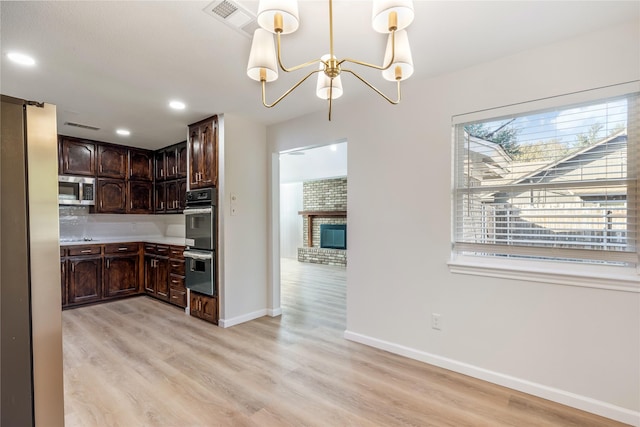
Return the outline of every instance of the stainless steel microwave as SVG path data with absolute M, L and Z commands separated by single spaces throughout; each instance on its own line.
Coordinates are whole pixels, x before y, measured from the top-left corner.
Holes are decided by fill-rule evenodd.
M 89 177 L 72 176 L 60 175 L 58 178 L 58 193 L 59 205 L 95 205 L 95 178 Z

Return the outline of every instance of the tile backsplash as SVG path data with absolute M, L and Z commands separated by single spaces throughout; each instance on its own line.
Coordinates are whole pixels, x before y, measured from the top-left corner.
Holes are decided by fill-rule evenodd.
M 180 214 L 174 215 L 137 215 L 115 214 L 89 214 L 89 208 L 84 206 L 59 206 L 60 240 L 96 239 L 131 236 L 150 237 L 184 237 L 184 216 Z

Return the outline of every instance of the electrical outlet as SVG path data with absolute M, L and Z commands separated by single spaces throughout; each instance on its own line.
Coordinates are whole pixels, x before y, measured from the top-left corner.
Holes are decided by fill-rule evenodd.
M 442 319 L 440 314 L 436 313 L 432 313 L 431 325 L 433 330 L 442 330 Z

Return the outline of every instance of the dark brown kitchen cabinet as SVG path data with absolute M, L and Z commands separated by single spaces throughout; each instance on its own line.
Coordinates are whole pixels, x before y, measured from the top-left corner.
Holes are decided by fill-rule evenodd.
M 127 210 L 127 186 L 125 180 L 106 179 L 100 178 L 97 181 L 97 196 L 95 208 L 95 211 L 99 213 L 125 213 Z
M 103 144 L 98 144 L 98 153 L 97 158 L 98 164 L 97 173 L 98 177 L 121 179 L 125 179 L 127 175 L 127 151 L 126 147 Z
M 154 213 L 165 213 L 166 211 L 165 193 L 166 185 L 164 182 L 156 182 L 154 185 Z
M 73 257 L 69 257 L 67 264 L 68 271 L 67 272 L 68 278 L 67 299 L 68 305 L 80 304 L 100 301 L 102 294 L 102 255 L 90 255 L 92 256 Z
M 189 185 L 190 189 L 204 188 L 208 187 L 217 186 L 217 157 L 218 135 L 218 119 L 216 115 L 212 117 L 189 126 L 188 152 L 189 158 Z
M 169 299 L 169 246 L 161 245 L 145 244 L 144 265 L 144 280 L 145 292 L 150 295 L 166 301 L 170 300 Z
M 169 265 L 169 302 L 180 307 L 185 308 L 187 305 L 187 292 L 184 281 L 185 275 L 184 246 L 170 246 Z
M 60 264 L 61 284 L 61 300 L 63 308 L 67 306 L 67 286 L 66 263 L 66 259 L 61 252 Z
M 139 247 L 139 243 L 124 243 L 120 244 L 106 244 L 104 248 L 104 289 L 103 298 L 111 298 L 137 294 L 140 290 L 139 281 L 140 264 Z
M 129 172 L 128 179 L 133 180 L 152 181 L 154 176 L 153 171 L 153 159 L 154 161 L 153 152 L 145 150 L 129 149 Z
M 188 153 L 186 140 L 184 142 L 177 145 L 176 150 L 176 158 L 177 178 L 186 178 L 187 174 L 187 159 Z
M 164 181 L 166 177 L 165 168 L 165 150 L 161 150 L 154 153 L 154 165 L 155 181 Z
M 128 201 L 127 206 L 127 213 L 141 213 L 146 214 L 153 213 L 153 183 L 145 181 L 128 181 L 127 196 Z
M 96 143 L 92 142 L 64 136 L 59 136 L 59 172 L 62 174 L 71 175 L 92 176 L 96 176 Z
M 179 197 L 178 201 L 179 211 L 181 212 L 185 209 L 186 205 L 186 201 L 187 185 L 186 179 L 182 179 L 178 181 L 178 197 Z
M 190 295 L 190 304 L 189 304 L 191 316 L 197 317 L 214 324 L 218 324 L 218 316 L 217 297 L 197 293 L 191 290 Z
M 179 208 L 179 193 L 178 195 L 179 187 L 177 181 L 169 181 L 165 183 L 166 187 L 166 211 L 169 213 L 176 213 Z

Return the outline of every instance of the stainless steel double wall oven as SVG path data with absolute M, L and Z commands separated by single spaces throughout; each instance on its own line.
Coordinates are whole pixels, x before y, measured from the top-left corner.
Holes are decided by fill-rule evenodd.
M 212 296 L 217 295 L 216 264 L 216 248 L 217 244 L 216 225 L 216 206 L 217 194 L 215 188 L 187 191 L 186 206 L 184 211 L 185 219 L 185 227 L 186 249 L 184 253 L 185 261 L 185 284 L 188 289 Z

